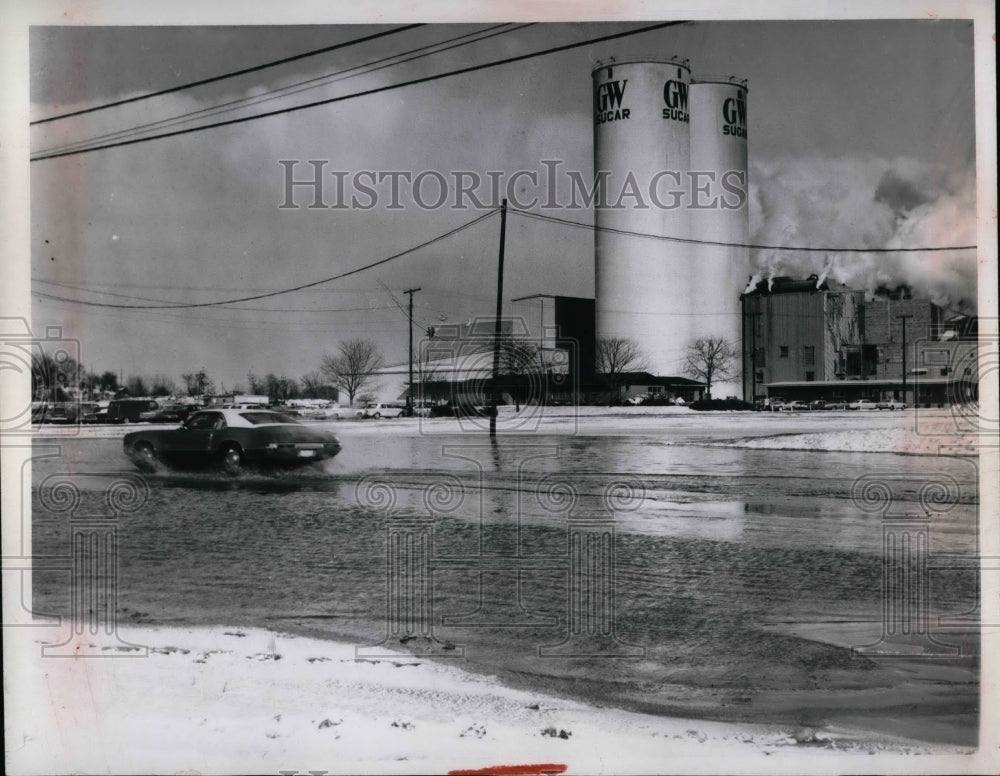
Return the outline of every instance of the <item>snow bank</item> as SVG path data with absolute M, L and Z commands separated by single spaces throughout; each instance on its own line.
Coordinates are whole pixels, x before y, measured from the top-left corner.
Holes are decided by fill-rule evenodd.
M 928 753 L 925 744 L 842 731 L 684 720 L 598 708 L 533 692 L 510 689 L 451 664 L 432 663 L 402 652 L 375 660 L 357 660 L 352 646 L 254 629 L 205 627 L 197 628 L 129 628 L 126 636 L 137 648 L 118 643 L 94 644 L 94 637 L 84 636 L 77 644 L 102 656 L 83 658 L 40 657 L 39 629 L 18 629 L 11 637 L 20 641 L 24 667 L 8 685 L 8 697 L 34 700 L 34 713 L 7 714 L 8 773 L 92 772 L 192 773 L 310 771 L 365 773 L 436 773 L 502 764 L 554 763 L 567 765 L 569 773 L 682 770 L 694 771 L 722 765 L 717 758 L 766 758 L 768 769 L 796 770 L 794 756 L 808 748 L 812 768 L 826 757 L 837 758 L 839 771 L 852 770 L 844 753 Z M 876 762 L 867 756 L 856 767 L 871 770 Z

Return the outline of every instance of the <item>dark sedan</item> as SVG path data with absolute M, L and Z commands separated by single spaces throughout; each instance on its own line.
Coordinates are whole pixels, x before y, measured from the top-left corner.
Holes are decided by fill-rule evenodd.
M 239 474 L 245 466 L 294 467 L 334 457 L 342 447 L 333 433 L 305 427 L 282 414 L 265 410 L 218 409 L 201 411 L 191 415 L 178 429 L 153 429 L 128 433 L 123 440 L 124 452 L 141 470 L 154 470 L 159 462 L 180 468 L 221 468 L 231 474 Z

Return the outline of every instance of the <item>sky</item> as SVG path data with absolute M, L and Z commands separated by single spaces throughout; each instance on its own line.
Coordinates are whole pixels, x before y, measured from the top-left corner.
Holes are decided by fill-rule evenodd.
M 543 160 L 556 160 L 588 179 L 593 175 L 591 68 L 600 59 L 686 57 L 696 78 L 739 76 L 749 80 L 750 225 L 754 243 L 886 247 L 976 243 L 975 146 L 972 22 L 927 20 L 839 22 L 697 22 L 640 34 L 482 71 L 231 126 L 31 164 L 31 265 L 33 326 L 58 325 L 79 341 L 86 369 L 172 377 L 203 368 L 227 388 L 246 383 L 246 372 L 306 375 L 344 339 L 374 338 L 390 363 L 406 360 L 405 288 L 420 287 L 414 298 L 416 328 L 493 314 L 499 229 L 496 217 L 374 269 L 302 291 L 223 307 L 170 310 L 115 309 L 57 301 L 38 294 L 114 304 L 199 303 L 235 298 L 307 284 L 389 257 L 469 222 L 484 211 L 390 206 L 385 196 L 373 208 L 308 208 L 309 193 L 295 192 L 300 208 L 280 208 L 285 200 L 285 160 L 297 160 L 296 177 L 311 174 L 306 160 L 325 160 L 325 171 L 478 172 L 544 171 Z M 378 32 L 385 27 L 300 26 L 292 27 L 34 27 L 29 34 L 31 120 L 175 86 Z M 224 119 L 317 100 L 630 29 L 638 24 L 542 24 L 502 32 L 491 25 L 430 25 L 233 79 L 31 128 L 32 153 L 253 96 L 462 35 L 502 33 L 480 42 L 332 83 L 220 117 Z M 975 309 L 976 253 L 837 256 L 760 250 L 751 259 L 760 275 L 823 273 L 861 288 L 904 281 L 950 309 Z M 538 293 L 593 296 L 593 233 L 511 215 L 507 225 L 504 299 Z M 554 212 L 556 216 L 592 224 L 592 209 Z M 329 175 L 324 198 L 334 198 Z

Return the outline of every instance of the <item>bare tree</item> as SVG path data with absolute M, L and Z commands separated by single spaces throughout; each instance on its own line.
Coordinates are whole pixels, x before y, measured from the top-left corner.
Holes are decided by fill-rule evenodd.
M 687 346 L 685 373 L 694 379 L 703 380 L 706 384 L 706 398 L 711 399 L 711 389 L 713 381 L 729 379 L 734 376 L 738 353 L 737 349 L 733 344 L 721 337 L 699 338 Z
M 540 372 L 538 357 L 539 350 L 537 345 L 523 337 L 506 334 L 499 340 L 499 374 L 510 376 L 523 376 Z M 527 399 L 526 381 L 519 381 L 515 380 L 511 390 L 518 412 L 522 401 Z M 493 350 L 492 343 L 488 349 Z
M 125 387 L 129 395 L 135 397 L 141 397 L 149 395 L 150 390 L 145 378 L 139 375 L 130 375 L 126 380 Z
M 383 357 L 374 342 L 364 339 L 354 339 L 339 344 L 337 355 L 325 355 L 322 360 L 321 371 L 340 389 L 347 393 L 349 402 L 353 404 L 356 395 L 371 382 L 372 376 L 383 364 Z
M 302 387 L 302 392 L 306 398 L 323 398 L 324 390 L 326 387 L 327 382 L 319 371 L 312 371 L 302 376 L 299 381 Z
M 203 367 L 198 372 L 182 374 L 182 379 L 185 384 L 185 388 L 189 396 L 197 396 L 214 393 L 215 389 L 214 383 Z
M 175 382 L 167 376 L 162 374 L 156 374 L 150 380 L 148 386 L 150 395 L 154 397 L 162 397 L 174 394 L 176 387 Z
M 622 337 L 603 337 L 596 342 L 596 363 L 597 371 L 602 375 L 612 391 L 616 394 L 614 398 L 618 399 L 623 381 L 623 375 L 632 372 L 646 371 L 647 367 L 645 355 L 634 340 Z
M 521 375 L 538 371 L 538 346 L 532 342 L 523 337 L 508 335 L 501 338 L 500 343 L 500 374 Z

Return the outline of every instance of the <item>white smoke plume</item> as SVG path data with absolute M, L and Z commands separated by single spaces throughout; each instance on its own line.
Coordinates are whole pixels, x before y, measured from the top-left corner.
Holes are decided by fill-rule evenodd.
M 751 164 L 750 219 L 753 243 L 786 246 L 895 248 L 976 244 L 975 178 L 973 170 L 945 170 L 903 157 L 890 160 L 869 156 L 805 158 Z M 973 313 L 977 294 L 977 259 L 975 250 L 928 253 L 873 254 L 804 252 L 756 249 L 752 257 L 752 272 L 771 279 L 779 274 L 802 278 L 815 274 L 870 293 L 880 286 L 909 285 L 915 294 L 947 307 Z

